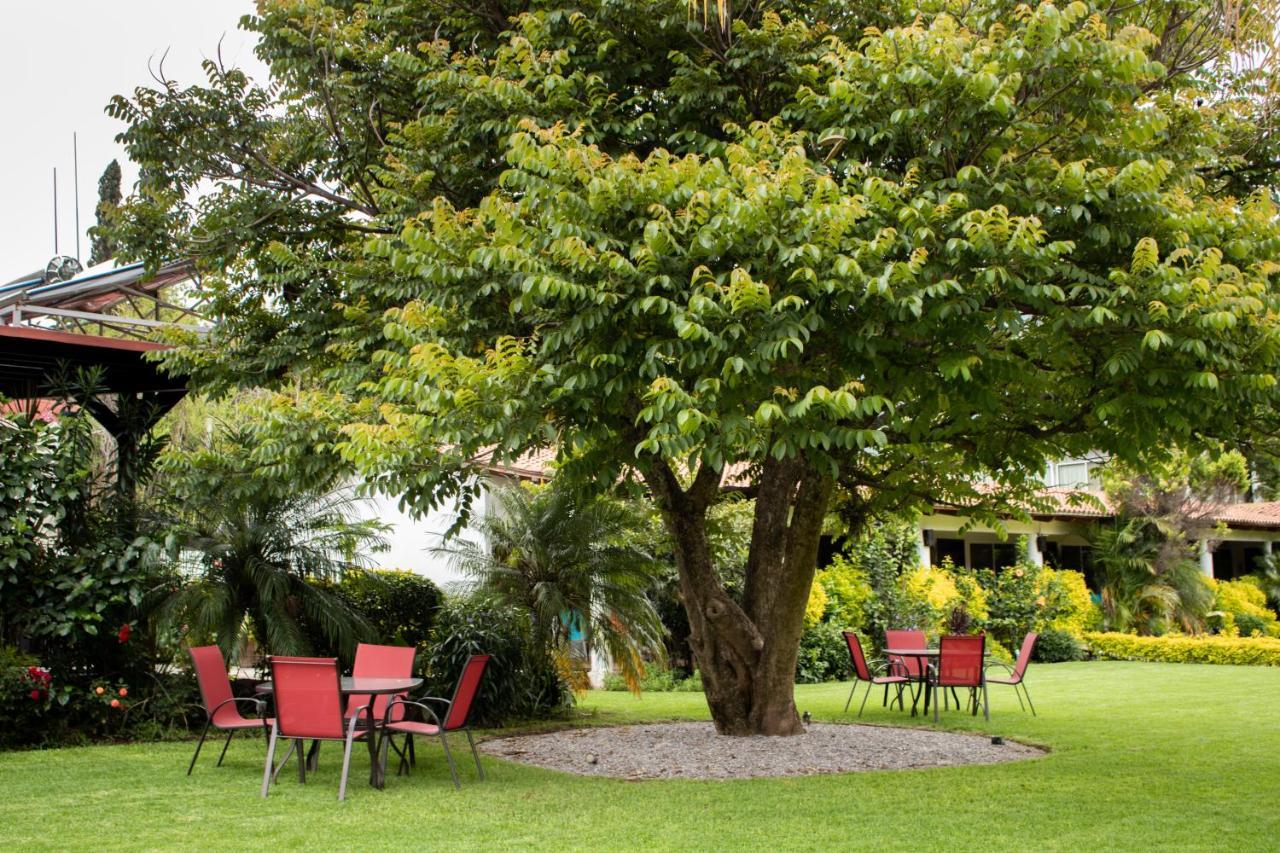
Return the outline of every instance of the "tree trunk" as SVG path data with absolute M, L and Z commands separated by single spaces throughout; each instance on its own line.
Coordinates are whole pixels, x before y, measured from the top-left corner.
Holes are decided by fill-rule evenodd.
M 832 481 L 806 466 L 802 460 L 767 461 L 757 487 L 756 508 L 742 606 L 732 599 L 715 576 L 706 534 L 706 514 L 719 491 L 719 475 L 704 468 L 685 491 L 667 466 L 652 466 L 645 474 L 674 541 L 681 591 L 691 629 L 690 642 L 717 731 L 727 735 L 791 735 L 804 733 L 794 701 L 794 677 L 805 608 L 813 580 L 823 520 L 832 491 Z

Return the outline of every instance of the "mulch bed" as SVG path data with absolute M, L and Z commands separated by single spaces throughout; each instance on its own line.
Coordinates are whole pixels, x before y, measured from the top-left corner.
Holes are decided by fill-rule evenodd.
M 613 727 L 579 728 L 550 733 L 502 738 L 483 742 L 481 749 L 492 756 L 561 771 L 631 780 L 666 779 L 729 779 L 807 775 L 997 763 L 1034 758 L 1044 754 L 1045 750 L 1013 742 L 993 746 L 989 737 L 911 728 L 812 723 L 804 736 L 731 738 L 717 735 L 711 723 L 663 723 Z

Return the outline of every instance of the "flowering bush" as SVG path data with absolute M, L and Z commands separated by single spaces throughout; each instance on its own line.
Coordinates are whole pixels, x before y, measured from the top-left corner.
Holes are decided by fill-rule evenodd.
M 21 653 L 12 647 L 0 646 L 0 746 L 10 746 L 31 742 L 34 738 L 33 733 L 38 733 L 40 716 L 49 705 L 52 685 L 50 673 L 33 657 Z

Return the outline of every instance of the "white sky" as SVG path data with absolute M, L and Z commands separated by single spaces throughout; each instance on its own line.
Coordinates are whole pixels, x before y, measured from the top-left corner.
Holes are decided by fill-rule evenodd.
M 153 84 L 147 70 L 148 59 L 169 49 L 165 74 L 186 85 L 203 81 L 200 60 L 215 54 L 221 36 L 224 62 L 243 67 L 259 80 L 266 71 L 253 55 L 250 35 L 237 29 L 239 17 L 254 10 L 250 0 L 0 0 L 0 113 L 4 118 L 0 151 L 0 283 L 44 267 L 53 254 L 52 169 L 58 169 L 59 251 L 66 255 L 75 255 L 72 133 L 79 134 L 81 256 L 86 265 L 90 251 L 86 230 L 93 225 L 98 178 L 112 158 L 119 159 L 124 173 L 123 190 L 127 197 L 137 174 L 114 139 L 124 126 L 103 112 L 112 95 L 130 93 L 138 85 Z

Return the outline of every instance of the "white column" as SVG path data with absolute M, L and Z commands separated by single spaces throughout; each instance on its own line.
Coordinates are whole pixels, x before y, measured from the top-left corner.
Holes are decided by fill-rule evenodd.
M 1043 567 L 1044 563 L 1043 555 L 1038 547 L 1037 536 L 1033 534 L 1026 535 L 1026 555 L 1030 563 L 1039 567 Z
M 1263 551 L 1265 555 L 1270 556 L 1272 553 L 1273 548 L 1273 544 L 1272 540 L 1268 539 L 1263 541 Z
M 926 544 L 925 539 L 926 532 L 921 526 L 917 525 L 917 545 L 920 564 L 922 567 L 929 568 L 932 563 L 932 557 L 930 547 Z
M 1211 578 L 1214 577 L 1212 552 L 1209 547 L 1208 540 L 1202 539 L 1199 542 L 1199 555 L 1201 571 L 1207 577 Z
M 603 649 L 594 648 L 594 643 L 590 652 L 588 678 L 591 687 L 595 689 L 603 689 L 605 677 L 612 673 L 612 663 L 607 654 Z

